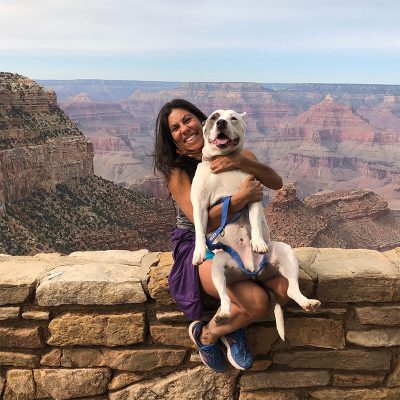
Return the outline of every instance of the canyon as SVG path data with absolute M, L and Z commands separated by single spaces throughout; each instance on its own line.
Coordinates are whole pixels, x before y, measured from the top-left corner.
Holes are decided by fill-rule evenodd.
M 189 88 L 195 91 L 199 103 L 208 91 L 212 94 L 222 84 L 187 84 L 180 88 L 155 88 L 137 93 L 142 102 L 134 97 L 116 102 L 117 94 L 109 93 L 109 101 L 92 100 L 90 94 L 82 92 L 63 100 L 64 111 L 58 106 L 56 93 L 45 90 L 33 81 L 20 75 L 1 73 L 0 81 L 0 252 L 16 255 L 55 251 L 65 254 L 79 250 L 127 249 L 134 250 L 144 247 L 152 251 L 170 251 L 171 245 L 168 232 L 174 227 L 175 209 L 162 179 L 151 174 L 150 144 L 153 136 L 147 131 L 156 101 L 142 100 L 147 97 L 157 99 L 156 93 L 165 93 L 158 101 L 158 108 L 174 90 L 174 98 Z M 294 247 L 323 247 L 366 248 L 384 251 L 400 245 L 400 213 L 390 208 L 389 201 L 369 190 L 352 188 L 339 192 L 325 189 L 320 180 L 319 193 L 310 195 L 312 185 L 305 184 L 314 172 L 313 167 L 317 161 L 321 179 L 336 178 L 347 168 L 353 171 L 355 183 L 362 168 L 369 168 L 363 179 L 379 183 L 385 178 L 387 194 L 396 187 L 396 135 L 388 135 L 389 131 L 397 131 L 392 127 L 378 130 L 368 122 L 367 118 L 346 103 L 337 103 L 333 96 L 326 96 L 317 104 L 304 111 L 305 105 L 300 102 L 297 110 L 287 100 L 284 104 L 274 90 L 255 84 L 225 84 L 220 92 L 209 100 L 209 109 L 215 108 L 226 90 L 232 90 L 230 107 L 237 109 L 244 99 L 253 105 L 261 98 L 271 105 L 269 116 L 259 125 L 249 124 L 247 142 L 262 161 L 272 159 L 271 164 L 286 165 L 290 173 L 294 157 L 308 158 L 308 170 L 301 166 L 306 177 L 291 184 L 287 178 L 284 188 L 277 192 L 265 191 L 266 213 L 273 239 L 287 242 Z M 378 152 L 372 162 L 362 155 L 362 142 L 386 147 L 386 153 Z M 361 148 L 353 151 L 354 165 L 350 165 L 343 156 L 353 142 Z M 388 108 L 396 116 L 396 100 L 384 98 Z M 96 175 L 96 165 L 103 167 L 104 177 Z M 67 116 L 66 111 L 76 116 L 76 124 Z M 259 107 L 255 119 L 262 120 L 262 111 Z M 386 165 L 387 176 L 381 176 Z M 336 153 L 336 162 L 329 151 Z M 248 94 L 241 93 L 244 85 Z M 310 157 L 318 159 L 310 164 Z M 311 155 L 316 148 L 317 154 Z
M 300 196 L 304 197 L 318 192 L 359 189 L 371 189 L 387 200 L 390 208 L 400 209 L 400 87 L 396 85 L 274 84 L 242 83 L 165 83 L 164 88 L 158 83 L 143 82 L 142 87 L 132 86 L 132 92 L 116 90 L 113 81 L 90 82 L 85 86 L 83 82 L 73 91 L 75 81 L 64 81 L 58 85 L 54 82 L 40 81 L 46 87 L 61 92 L 60 105 L 94 145 L 94 169 L 97 174 L 127 188 L 137 187 L 148 179 L 154 183 L 151 154 L 153 150 L 155 119 L 158 111 L 165 102 L 178 97 L 189 99 L 207 114 L 218 108 L 233 109 L 247 112 L 247 147 L 255 153 L 259 160 L 269 164 L 281 174 L 285 183 L 295 183 Z

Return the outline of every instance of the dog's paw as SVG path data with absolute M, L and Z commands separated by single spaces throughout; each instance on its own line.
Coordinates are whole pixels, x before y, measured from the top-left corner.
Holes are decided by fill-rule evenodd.
M 222 325 L 226 323 L 230 320 L 230 313 L 228 312 L 221 312 L 217 314 L 216 313 L 215 319 L 215 323 L 218 325 Z
M 205 260 L 206 256 L 207 247 L 205 245 L 203 246 L 196 246 L 193 255 L 192 264 L 195 265 L 199 265 Z
M 311 312 L 315 312 L 321 305 L 321 302 L 315 299 L 308 299 L 307 303 L 303 304 L 302 307 L 305 311 Z
M 252 250 L 257 253 L 264 254 L 268 252 L 268 247 L 264 240 L 262 239 L 252 239 L 251 242 Z

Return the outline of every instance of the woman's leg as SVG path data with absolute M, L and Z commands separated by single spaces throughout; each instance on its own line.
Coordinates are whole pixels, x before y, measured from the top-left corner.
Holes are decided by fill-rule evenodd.
M 228 286 L 228 294 L 231 300 L 231 317 L 229 321 L 222 325 L 217 325 L 214 318 L 206 325 L 203 328 L 201 336 L 201 343 L 206 344 L 215 343 L 221 336 L 234 331 L 240 328 L 245 328 L 251 323 L 263 317 L 267 312 L 269 304 L 269 300 L 267 292 L 253 281 L 250 279 L 236 282 Z M 200 281 L 204 292 L 218 300 L 219 296 L 211 277 L 211 269 L 212 261 L 208 260 L 199 266 Z
M 261 282 L 263 285 L 271 289 L 274 293 L 280 305 L 283 306 L 287 304 L 290 299 L 287 294 L 288 284 L 288 280 L 282 276 L 278 276 Z

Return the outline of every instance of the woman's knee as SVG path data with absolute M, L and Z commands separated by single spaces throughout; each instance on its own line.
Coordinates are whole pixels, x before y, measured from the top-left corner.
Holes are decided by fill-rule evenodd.
M 265 317 L 268 312 L 269 305 L 270 303 L 268 294 L 262 289 L 256 294 L 254 301 L 250 306 L 250 311 L 252 320 L 257 320 L 262 318 Z
M 233 292 L 235 296 L 231 296 L 231 300 L 236 305 L 238 313 L 240 313 L 243 319 L 247 319 L 250 323 L 262 318 L 267 314 L 269 305 L 269 298 L 267 293 L 259 286 L 253 282 L 251 282 L 251 285 L 247 283 L 243 283 L 239 284 L 235 287 Z
M 215 287 L 214 283 L 212 279 L 211 269 L 212 267 L 212 260 L 206 260 L 198 267 L 199 269 L 199 276 L 201 288 L 206 294 L 215 298 L 219 298 L 218 292 Z

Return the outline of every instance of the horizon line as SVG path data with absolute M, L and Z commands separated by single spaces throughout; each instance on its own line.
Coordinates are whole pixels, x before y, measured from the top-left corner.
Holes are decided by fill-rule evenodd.
M 188 80 L 177 81 L 173 80 L 152 80 L 130 79 L 115 79 L 93 78 L 70 78 L 66 79 L 46 78 L 29 78 L 36 81 L 102 81 L 133 82 L 172 83 L 214 83 L 218 84 L 229 83 L 249 83 L 278 85 L 292 85 L 296 84 L 311 85 L 368 85 L 391 86 L 400 86 L 400 83 L 363 83 L 341 82 L 276 82 L 254 81 L 250 81 L 246 80 L 242 81 L 211 81 L 201 80 L 197 81 L 193 80 L 188 81 Z

